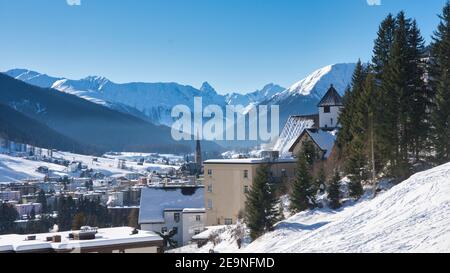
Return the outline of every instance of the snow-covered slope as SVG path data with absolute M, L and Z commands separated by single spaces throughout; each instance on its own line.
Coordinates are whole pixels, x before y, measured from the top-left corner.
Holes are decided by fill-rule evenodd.
M 347 207 L 337 212 L 326 210 L 319 210 L 300 213 L 278 224 L 276 230 L 261 237 L 243 250 L 245 252 L 352 252 L 450 252 L 450 163 L 415 175 L 372 200 L 364 201 L 353 206 Z
M 51 175 L 62 176 L 68 175 L 75 176 L 77 175 L 70 172 L 68 168 L 64 166 L 46 162 L 29 160 L 25 158 L 11 156 L 4 154 L 0 154 L 0 183 L 9 182 L 19 182 L 23 179 L 43 179 L 45 175 L 36 171 L 39 166 L 45 166 L 49 168 Z M 96 157 L 96 161 L 93 160 L 94 157 L 59 151 L 53 153 L 54 158 L 64 159 L 70 161 L 76 161 L 81 162 L 88 167 L 107 176 L 119 177 L 133 172 L 131 171 L 117 168 L 117 162 L 116 158 L 127 159 L 139 154 L 130 153 L 116 156 L 100 157 Z M 178 169 L 180 166 L 176 166 L 150 163 L 145 162 L 143 165 L 138 165 L 137 162 L 127 161 L 127 166 L 132 167 L 134 171 L 138 172 L 151 171 L 159 171 L 171 169 Z

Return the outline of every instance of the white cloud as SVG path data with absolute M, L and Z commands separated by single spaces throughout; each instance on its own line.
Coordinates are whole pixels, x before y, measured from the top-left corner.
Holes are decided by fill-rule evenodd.
M 367 0 L 367 4 L 371 6 L 380 6 L 381 4 L 381 0 Z
M 67 4 L 71 6 L 80 6 L 81 4 L 81 0 L 66 0 Z

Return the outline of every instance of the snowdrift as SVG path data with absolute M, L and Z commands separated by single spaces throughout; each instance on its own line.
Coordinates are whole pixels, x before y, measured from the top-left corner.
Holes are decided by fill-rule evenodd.
M 344 208 L 340 211 L 318 210 L 300 213 L 278 224 L 276 230 L 265 235 L 246 247 L 241 251 L 253 253 L 278 252 L 287 253 L 310 252 L 343 252 L 347 253 L 374 252 L 450 252 L 450 163 L 415 175 L 405 181 L 373 199 L 361 202 L 353 206 Z

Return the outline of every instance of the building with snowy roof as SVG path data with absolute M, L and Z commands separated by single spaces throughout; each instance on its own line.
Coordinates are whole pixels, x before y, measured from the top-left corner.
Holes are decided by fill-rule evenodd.
M 339 116 L 343 108 L 343 99 L 332 84 L 317 105 L 319 113 L 311 115 L 291 116 L 286 123 L 281 133 L 279 138 L 274 146 L 274 150 L 279 151 L 282 156 L 289 156 L 297 154 L 301 147 L 301 138 L 308 138 L 315 144 L 317 149 L 323 152 L 324 159 L 328 158 L 333 148 L 336 137 L 336 131 L 340 129 Z
M 85 227 L 78 231 L 74 231 L 47 233 L 32 235 L 20 235 L 16 234 L 4 235 L 0 235 L 0 253 L 155 253 L 163 251 L 163 239 L 155 233 L 150 231 L 135 230 L 129 227 L 106 228 L 100 229 Z
M 205 223 L 204 194 L 204 186 L 184 186 L 182 187 L 151 187 L 142 189 L 141 194 L 139 218 L 139 223 L 142 230 L 152 231 L 166 235 L 171 236 L 171 239 L 179 245 L 184 245 L 190 242 L 191 238 L 204 230 Z
M 316 156 L 317 156 L 316 160 L 324 160 L 328 159 L 331 154 L 333 150 L 334 144 L 336 140 L 336 131 L 329 131 L 318 129 L 306 129 L 300 135 L 294 142 L 289 149 L 292 154 L 297 155 L 301 150 L 305 142 L 309 142 L 312 143 L 316 150 Z

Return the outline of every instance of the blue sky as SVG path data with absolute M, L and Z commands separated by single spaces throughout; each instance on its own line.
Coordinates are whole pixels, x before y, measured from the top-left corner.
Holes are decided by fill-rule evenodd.
M 381 5 L 370 6 L 366 0 L 154 0 L 0 0 L 0 71 L 18 67 L 31 69 L 52 75 L 77 79 L 90 75 L 102 75 L 116 82 L 142 81 L 155 82 L 177 82 L 198 87 L 206 80 L 221 93 L 253 91 L 271 82 L 287 87 L 316 69 L 329 64 L 343 62 L 353 62 L 360 58 L 366 62 L 370 59 L 373 41 L 380 21 L 390 12 L 395 13 L 403 9 L 408 16 L 416 18 L 427 42 L 438 22 L 437 15 L 447 0 L 381 0 Z M 73 3 L 81 5 L 68 5 L 68 1 Z

